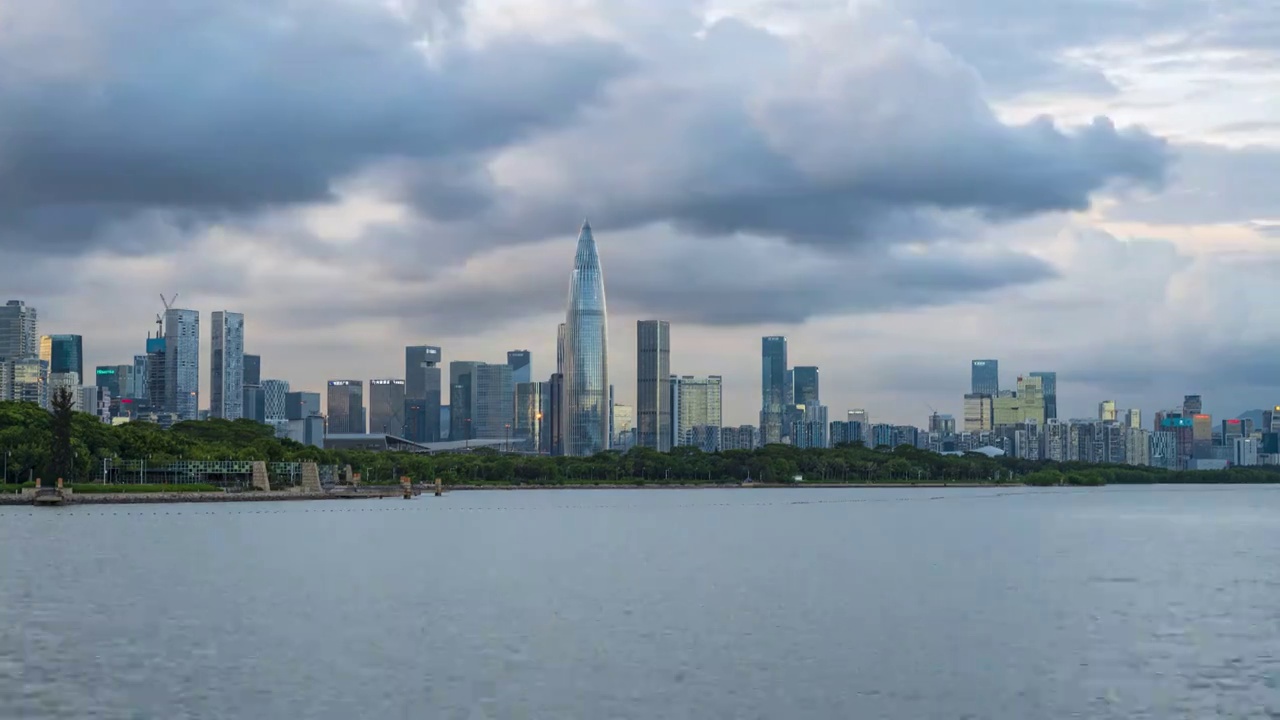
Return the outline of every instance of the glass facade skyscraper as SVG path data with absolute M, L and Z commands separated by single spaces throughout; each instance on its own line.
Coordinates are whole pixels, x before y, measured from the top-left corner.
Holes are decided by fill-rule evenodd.
M 505 364 L 497 364 L 481 363 L 476 366 L 473 378 L 473 437 L 491 439 L 509 439 L 513 428 L 515 403 L 511 367 Z
M 76 373 L 81 383 L 86 383 L 83 366 L 83 343 L 81 335 L 62 334 L 42 336 L 40 340 L 39 357 L 48 363 L 50 375 L 60 375 L 70 373 Z
M 242 313 L 216 311 L 211 314 L 211 361 L 210 416 L 230 420 L 244 418 L 244 317 Z
M 637 392 L 636 397 L 637 445 L 665 452 L 671 450 L 672 438 L 672 415 L 669 356 L 670 346 L 668 322 L 657 320 L 637 321 Z
M 477 368 L 485 363 L 475 361 L 450 361 L 449 370 L 450 394 L 449 398 L 450 418 L 450 428 L 449 437 L 451 441 L 475 439 L 477 437 L 475 423 L 475 396 Z
M 369 384 L 369 432 L 388 434 L 399 437 L 403 434 L 406 391 L 405 381 L 400 379 L 370 379 Z
M 363 382 L 356 380 L 330 380 L 328 384 L 326 406 L 328 417 L 326 434 L 364 434 L 366 430 L 363 396 Z
M 527 350 L 514 350 L 507 352 L 507 364 L 511 369 L 512 377 L 512 381 L 515 385 L 531 382 L 531 353 Z
M 1044 416 L 1045 420 L 1057 419 L 1056 386 L 1056 372 L 1043 372 L 1030 372 L 1031 377 L 1041 379 L 1044 405 Z
M 512 440 L 516 447 L 529 452 L 550 453 L 550 436 L 546 431 L 551 415 L 551 401 L 550 382 L 528 382 L 515 385 L 515 413 Z
M 767 336 L 762 338 L 762 404 L 760 420 L 761 443 L 781 443 L 783 432 L 783 419 L 786 402 L 787 356 L 787 339 L 782 336 Z
M 604 281 L 596 244 L 589 223 L 584 222 L 580 231 L 570 282 L 563 348 L 564 381 L 563 390 L 563 435 L 564 454 L 571 456 L 588 456 L 610 448 L 609 427 L 607 313 Z
M 999 380 L 998 361 L 994 359 L 981 359 L 971 361 L 971 394 L 977 394 L 988 395 L 994 398 L 999 392 Z
M 814 366 L 798 366 L 793 369 L 793 402 L 797 405 L 803 405 L 808 409 L 820 405 L 819 386 L 819 368 Z
M 247 386 L 257 386 L 261 384 L 261 358 L 259 355 L 243 354 L 243 384 Z
M 38 345 L 37 324 L 37 311 L 20 300 L 10 300 L 4 306 L 0 306 L 0 359 L 19 359 L 37 356 Z
M 168 308 L 164 315 L 164 383 L 165 393 L 164 410 L 176 414 L 178 420 L 197 420 L 199 416 L 199 397 L 200 375 L 199 371 L 200 339 L 199 312 L 194 310 Z
M 441 348 L 436 346 L 407 346 L 405 350 L 405 389 L 404 432 L 407 439 L 417 442 L 438 442 L 441 438 L 441 369 L 442 355 Z

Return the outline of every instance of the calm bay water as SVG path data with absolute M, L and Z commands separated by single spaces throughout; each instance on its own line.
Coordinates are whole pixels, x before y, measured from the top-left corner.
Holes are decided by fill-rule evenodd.
M 473 492 L 404 500 L 30 509 L 0 507 L 0 718 L 629 718 L 1280 718 L 1280 487 L 1140 488 L 1081 490 L 782 490 Z

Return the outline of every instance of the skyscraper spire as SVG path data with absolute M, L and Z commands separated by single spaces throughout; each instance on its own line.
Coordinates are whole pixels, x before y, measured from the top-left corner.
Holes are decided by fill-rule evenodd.
M 570 282 L 564 337 L 564 379 L 562 425 L 563 446 L 565 455 L 586 456 L 609 448 L 609 416 L 607 344 L 607 314 L 603 275 L 595 241 L 588 221 L 584 220 L 578 239 Z

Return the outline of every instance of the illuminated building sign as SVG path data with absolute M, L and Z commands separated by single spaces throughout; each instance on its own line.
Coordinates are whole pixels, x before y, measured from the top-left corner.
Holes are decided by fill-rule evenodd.
M 118 371 L 114 368 L 99 368 L 95 371 L 97 375 L 115 375 Z

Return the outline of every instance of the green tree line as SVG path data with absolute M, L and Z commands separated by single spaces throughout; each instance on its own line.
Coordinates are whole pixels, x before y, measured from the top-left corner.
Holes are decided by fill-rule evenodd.
M 586 484 L 789 483 L 798 481 L 812 483 L 1018 483 L 1038 485 L 1092 485 L 1142 483 L 1280 483 L 1280 467 L 1264 466 L 1215 471 L 1173 472 L 1155 468 L 992 458 L 976 453 L 948 457 L 909 446 L 870 448 L 855 443 L 828 449 L 806 449 L 774 444 L 756 450 L 707 453 L 683 446 L 665 454 L 644 447 L 580 458 L 503 454 L 490 449 L 433 455 L 326 450 L 274 437 L 271 427 L 248 420 L 181 422 L 166 430 L 149 423 L 102 424 L 96 417 L 81 413 L 68 413 L 69 441 L 57 430 L 56 415 L 26 403 L 0 402 L 0 448 L 7 462 L 6 483 L 23 483 L 34 477 L 51 478 L 56 464 L 68 481 L 85 482 L 99 477 L 103 460 L 147 460 L 150 465 L 179 460 L 258 460 L 270 462 L 309 462 L 352 467 L 366 482 L 393 483 L 406 474 L 415 482 L 431 482 L 437 477 L 450 484 Z M 66 441 L 70 452 L 64 455 L 55 450 Z

